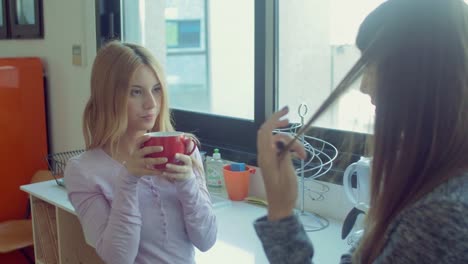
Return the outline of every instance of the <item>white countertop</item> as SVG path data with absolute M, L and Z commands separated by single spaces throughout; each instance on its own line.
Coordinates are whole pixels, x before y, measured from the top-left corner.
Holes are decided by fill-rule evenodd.
M 49 180 L 51 181 L 46 181 L 32 184 L 24 185 L 20 187 L 21 190 L 26 192 L 33 196 L 41 199 L 60 208 L 65 210 L 73 214 L 76 214 L 74 209 L 68 198 L 66 190 L 62 187 L 56 184 L 55 180 Z
M 242 202 L 234 202 L 215 207 L 215 213 L 217 217 L 218 225 L 218 238 L 214 247 L 208 251 L 203 253 L 197 250 L 196 253 L 196 262 L 199 263 L 268 263 L 259 239 L 257 237 L 253 227 L 253 222 L 258 218 L 266 214 L 266 208 Z M 319 264 L 324 263 L 339 263 L 340 256 L 349 249 L 347 242 L 340 239 L 341 229 L 341 222 L 329 219 L 330 225 L 323 230 L 315 232 L 309 232 L 308 234 L 313 243 L 315 251 L 314 262 Z M 74 207 L 69 202 L 65 188 L 58 186 L 54 180 L 21 186 L 20 189 L 34 196 L 52 204 L 75 215 Z

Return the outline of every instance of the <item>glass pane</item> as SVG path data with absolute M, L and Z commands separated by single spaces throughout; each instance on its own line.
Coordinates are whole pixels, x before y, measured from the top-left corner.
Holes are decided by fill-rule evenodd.
M 16 24 L 23 25 L 31 25 L 35 24 L 35 15 L 34 4 L 34 0 L 16 0 L 17 13 L 16 16 Z
M 166 21 L 166 43 L 168 48 L 173 47 L 177 47 L 178 45 L 178 23 L 175 21 Z
M 294 122 L 301 122 L 296 110 L 301 103 L 307 103 L 309 110 L 306 120 L 314 112 L 331 92 L 361 55 L 354 43 L 359 26 L 367 14 L 380 4 L 384 0 L 362 0 L 358 1 L 340 0 L 320 1 L 296 0 L 294 1 L 279 1 L 279 39 L 278 58 L 279 84 L 278 88 L 279 108 L 287 104 L 293 112 L 288 117 Z M 375 107 L 370 103 L 370 98 L 359 91 L 360 82 L 358 80 L 342 98 L 335 103 L 315 125 L 320 127 L 368 133 L 372 133 Z
M 3 26 L 3 16 L 4 10 L 3 3 L 4 2 L 0 1 L 0 26 Z
M 200 20 L 166 20 L 166 43 L 168 49 L 173 48 L 201 48 L 200 43 L 201 30 L 200 25 Z
M 144 0 L 123 0 L 123 41 L 135 42 L 149 48 L 163 65 L 165 69 L 169 86 L 170 107 L 172 108 L 253 120 L 254 114 L 254 1 L 248 0 L 226 0 L 220 1 L 198 0 L 168 0 L 164 1 Z M 241 20 L 238 14 L 242 14 Z
M 200 46 L 200 21 L 180 21 L 179 24 L 179 46 L 185 48 L 190 47 L 199 48 Z

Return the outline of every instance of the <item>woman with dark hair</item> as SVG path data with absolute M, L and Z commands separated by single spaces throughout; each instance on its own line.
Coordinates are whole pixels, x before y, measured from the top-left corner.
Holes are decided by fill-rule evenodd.
M 367 215 L 365 232 L 358 246 L 341 257 L 341 263 L 468 263 L 468 40 L 468 6 L 461 0 L 388 0 L 372 12 L 361 25 L 356 41 L 362 56 L 343 80 L 302 129 L 297 134 L 305 133 L 312 123 L 357 79 L 363 74 L 361 91 L 370 95 L 376 107 L 373 143 L 373 157 L 371 177 L 371 205 Z M 289 124 L 284 117 L 289 111 L 285 107 L 267 120 L 258 132 L 258 158 L 265 184 L 269 206 L 268 215 L 255 221 L 255 228 L 271 263 L 309 263 L 313 255 L 313 247 L 301 224 L 293 213 L 297 195 L 297 185 L 295 171 L 291 161 L 291 151 L 301 158 L 305 158 L 305 151 L 299 142 L 284 135 L 271 135 L 274 129 Z

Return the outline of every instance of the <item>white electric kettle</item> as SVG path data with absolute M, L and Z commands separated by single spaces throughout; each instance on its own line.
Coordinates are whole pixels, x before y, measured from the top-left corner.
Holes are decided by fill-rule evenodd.
M 361 207 L 368 208 L 370 203 L 370 168 L 371 158 L 365 157 L 361 157 L 358 161 L 349 165 L 346 169 L 344 173 L 343 182 L 344 189 L 347 196 L 350 201 L 356 206 Z M 356 173 L 356 188 L 353 188 L 352 183 L 352 176 Z
M 346 237 L 354 226 L 356 219 L 359 214 L 364 214 L 368 211 L 370 203 L 370 178 L 371 158 L 365 157 L 361 157 L 358 161 L 349 165 L 346 169 L 343 176 L 343 184 L 345 192 L 348 198 L 354 205 L 354 206 L 348 214 L 345 219 L 343 224 L 342 233 L 342 239 L 346 238 Z M 354 189 L 352 184 L 353 175 L 356 175 L 356 185 Z

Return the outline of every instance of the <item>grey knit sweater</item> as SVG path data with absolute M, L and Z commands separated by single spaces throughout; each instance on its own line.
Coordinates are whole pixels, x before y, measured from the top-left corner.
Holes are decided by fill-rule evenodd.
M 382 252 L 374 262 L 379 264 L 388 263 L 397 263 L 401 264 L 412 263 L 468 263 L 468 173 L 462 176 L 454 178 L 441 185 L 409 207 L 403 210 L 390 225 L 386 237 L 385 245 Z M 294 215 L 281 220 L 272 222 L 263 217 L 255 221 L 254 226 L 263 246 L 270 263 L 311 263 L 314 251 L 311 243 L 302 225 Z M 351 253 L 341 255 L 341 264 L 351 263 Z

